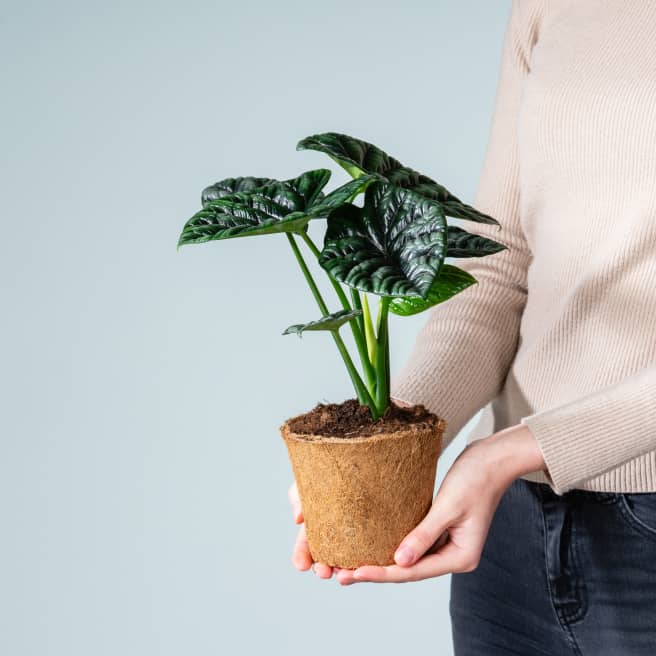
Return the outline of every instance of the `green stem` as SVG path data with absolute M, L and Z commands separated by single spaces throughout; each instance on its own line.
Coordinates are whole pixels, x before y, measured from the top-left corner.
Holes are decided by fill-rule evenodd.
M 355 389 L 360 404 L 369 406 L 373 419 L 377 419 L 379 415 L 376 404 L 362 380 L 339 333 L 336 330 L 331 333 L 344 362 Z M 289 242 L 301 270 L 323 316 L 329 315 L 328 309 L 294 238 L 290 233 L 286 233 Z
M 376 401 L 378 412 L 382 415 L 388 406 L 389 402 L 389 334 L 388 310 L 390 301 L 389 297 L 381 297 L 379 303 L 378 327 L 376 369 L 377 380 L 376 389 Z
M 305 278 L 310 288 L 320 310 L 323 316 L 329 315 L 328 309 L 306 263 L 294 238 L 290 233 L 285 233 L 288 239 L 295 256 Z
M 366 340 L 361 327 L 361 316 L 356 319 L 352 319 L 349 323 L 360 359 L 368 390 L 373 394 L 375 383 L 375 372 L 371 361 L 367 356 Z M 348 311 L 353 310 L 339 282 L 327 275 L 344 309 Z M 306 232 L 301 232 L 300 236 L 318 260 L 320 252 L 317 247 Z M 359 295 L 357 290 L 352 289 L 352 299 L 354 291 L 357 296 L 357 302 L 354 298 L 353 308 L 362 309 L 356 306 L 356 301 L 359 305 Z
M 376 359 L 377 346 L 376 335 L 373 326 L 369 307 L 368 298 L 365 293 L 362 298 L 363 319 L 364 325 L 364 329 L 369 360 L 375 367 Z
M 362 311 L 362 305 L 359 291 L 352 287 L 350 288 L 351 302 L 353 309 Z M 364 335 L 364 322 L 361 314 L 356 320 L 358 324 L 358 327 L 362 335 Z

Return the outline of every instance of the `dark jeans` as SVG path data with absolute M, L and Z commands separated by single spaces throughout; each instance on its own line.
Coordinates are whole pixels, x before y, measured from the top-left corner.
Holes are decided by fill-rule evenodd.
M 574 489 L 559 497 L 548 485 L 519 480 L 514 482 L 503 496 L 492 523 L 479 566 L 474 572 L 452 575 L 450 610 L 456 656 L 539 655 L 621 656 L 656 655 L 656 493 L 630 494 L 588 492 Z

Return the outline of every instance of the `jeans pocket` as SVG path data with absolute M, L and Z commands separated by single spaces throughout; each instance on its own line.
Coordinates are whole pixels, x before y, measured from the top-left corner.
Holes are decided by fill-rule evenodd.
M 656 540 L 656 493 L 619 493 L 620 508 L 625 518 L 633 527 Z

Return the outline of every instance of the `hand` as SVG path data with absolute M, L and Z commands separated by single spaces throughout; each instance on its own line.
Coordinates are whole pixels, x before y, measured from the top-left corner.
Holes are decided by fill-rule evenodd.
M 288 493 L 289 500 L 292 507 L 293 517 L 296 524 L 301 524 L 293 550 L 292 561 L 293 565 L 300 571 L 306 571 L 311 567 L 316 575 L 323 579 L 327 579 L 332 577 L 334 569 L 329 565 L 322 563 L 313 563 L 308 544 L 305 529 L 301 505 L 296 483 L 294 482 L 290 487 Z
M 439 489 L 430 511 L 418 526 L 403 539 L 395 554 L 396 565 L 384 566 L 363 566 L 353 570 L 340 569 L 336 573 L 337 580 L 343 585 L 366 581 L 373 582 L 402 582 L 415 581 L 450 573 L 472 571 L 477 567 L 494 513 L 501 497 L 511 482 L 523 474 L 546 468 L 545 463 L 537 442 L 527 426 L 519 424 L 502 430 L 467 446 L 453 464 Z M 435 544 L 446 531 L 449 535 L 446 544 L 436 549 Z

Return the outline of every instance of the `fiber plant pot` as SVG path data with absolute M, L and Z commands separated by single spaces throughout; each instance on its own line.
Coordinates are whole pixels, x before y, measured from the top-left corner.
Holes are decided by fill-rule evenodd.
M 389 432 L 384 431 L 384 422 L 379 422 L 377 428 L 380 432 L 362 437 L 338 437 L 299 431 L 298 427 L 308 415 L 300 415 L 286 421 L 279 429 L 287 447 L 302 506 L 309 547 L 313 560 L 342 568 L 353 568 L 363 565 L 388 565 L 394 562 L 393 555 L 400 542 L 425 516 L 432 503 L 437 463 L 446 422 L 431 413 L 430 418 L 408 424 Z

